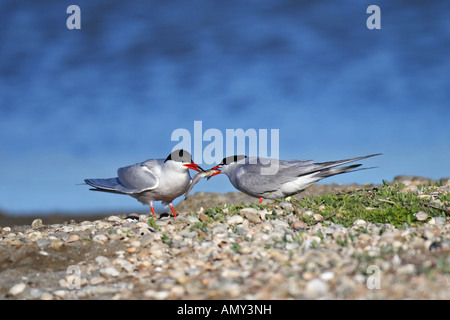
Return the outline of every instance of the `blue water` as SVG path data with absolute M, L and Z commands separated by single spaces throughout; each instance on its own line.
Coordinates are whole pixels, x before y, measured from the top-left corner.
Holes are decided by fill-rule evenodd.
M 171 133 L 178 128 L 185 128 L 193 133 L 194 120 L 202 121 L 203 129 L 216 128 L 225 134 L 225 129 L 280 129 L 279 151 L 281 159 L 310 159 L 325 161 L 382 152 L 383 156 L 365 160 L 363 164 L 379 168 L 325 179 L 323 183 L 380 183 L 401 174 L 419 175 L 437 179 L 450 175 L 450 103 L 450 1 L 306 1 L 288 0 L 266 1 L 182 1 L 56 1 L 27 1 L 3 0 L 0 6 L 0 210 L 13 214 L 63 212 L 86 212 L 98 210 L 143 210 L 143 206 L 131 197 L 89 192 L 87 186 L 79 185 L 84 178 L 115 177 L 116 168 L 152 158 L 165 158 L 177 143 L 171 140 Z M 209 181 L 201 181 L 193 191 L 229 192 L 234 190 L 226 178 L 220 175 Z M 381 7 L 381 30 L 370 30 L 366 27 L 367 7 L 375 3 Z M 67 6 L 77 4 L 81 10 L 81 30 L 67 30 Z

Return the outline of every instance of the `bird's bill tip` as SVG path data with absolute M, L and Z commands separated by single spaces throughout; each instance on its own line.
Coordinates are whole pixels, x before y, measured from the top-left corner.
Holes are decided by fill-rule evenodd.
M 199 172 L 204 171 L 204 169 L 203 169 L 195 163 L 194 162 L 190 162 L 192 163 L 184 164 L 182 165 L 188 168 Z
M 218 171 L 213 173 L 211 176 L 212 177 L 221 173 L 223 172 L 219 170 Z M 217 169 L 218 168 L 214 169 L 217 170 Z

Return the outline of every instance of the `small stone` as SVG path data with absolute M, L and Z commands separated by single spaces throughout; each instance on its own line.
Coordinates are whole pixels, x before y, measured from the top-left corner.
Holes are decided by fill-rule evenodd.
M 415 265 L 411 264 L 407 264 L 402 266 L 401 266 L 397 268 L 397 273 L 400 274 L 413 274 L 416 270 Z
M 5 232 L 10 232 L 11 230 L 11 228 L 9 227 L 4 227 L 3 230 Z
M 359 236 L 359 239 L 364 242 L 367 242 L 371 240 L 371 235 L 365 233 L 361 233 Z
M 199 215 L 199 220 L 202 222 L 206 222 L 208 220 L 208 216 L 201 212 Z
M 244 219 L 239 215 L 234 215 L 227 218 L 227 224 L 230 225 L 240 224 L 243 223 Z
M 40 298 L 42 294 L 42 290 L 38 288 L 31 288 L 29 291 L 30 296 L 35 299 L 39 299 Z
M 101 244 L 104 244 L 108 242 L 108 237 L 102 234 L 98 234 L 100 235 L 97 235 L 93 237 L 93 241 Z
M 99 276 L 95 276 L 91 278 L 90 283 L 92 285 L 97 285 L 104 282 L 106 279 L 103 277 Z
M 26 288 L 26 284 L 24 283 L 19 283 L 10 288 L 9 293 L 10 294 L 13 296 L 16 296 L 22 293 Z
M 171 292 L 165 291 L 157 291 L 150 289 L 146 291 L 145 290 L 144 295 L 145 297 L 158 300 L 165 300 L 169 297 L 170 293 Z
M 367 222 L 366 221 L 361 219 L 356 219 L 358 220 L 355 220 L 353 224 L 354 226 L 358 226 L 362 227 L 366 226 Z
M 303 230 L 307 229 L 308 225 L 305 222 L 298 220 L 294 222 L 292 226 L 295 231 Z
M 146 234 L 148 235 L 143 236 L 140 241 L 140 245 L 143 247 L 146 247 L 147 246 L 154 241 L 154 236 L 150 234 Z
M 42 249 L 47 247 L 50 246 L 51 242 L 49 239 L 44 238 L 40 238 L 35 240 L 36 244 Z
M 327 282 L 328 281 L 329 281 L 333 279 L 335 275 L 334 274 L 332 271 L 327 271 L 323 273 L 318 277 L 322 280 Z
M 306 280 L 310 280 L 314 278 L 314 273 L 307 271 L 306 271 L 302 273 L 302 278 Z
M 258 213 L 258 210 L 257 210 L 253 208 L 244 208 L 240 210 L 240 214 L 244 215 L 249 222 L 256 223 L 262 222 L 261 221 L 261 219 Z
M 132 263 L 125 259 L 121 258 L 116 258 L 113 262 L 113 264 L 118 265 L 123 269 L 127 271 L 129 273 L 133 272 L 135 267 L 134 266 Z
M 115 233 L 110 233 L 112 234 L 108 234 L 108 236 L 107 236 L 109 240 L 116 241 L 121 240 L 123 236 L 121 234 Z
M 214 235 L 223 234 L 227 234 L 228 230 L 228 226 L 224 224 L 217 224 L 212 230 L 212 234 Z
M 270 215 L 273 213 L 271 212 L 266 209 L 263 210 L 259 212 L 259 213 L 261 220 L 264 220 L 262 221 L 266 220 L 266 215 Z
M 99 270 L 100 274 L 107 276 L 116 277 L 120 275 L 120 272 L 116 269 L 113 267 L 107 267 Z
M 313 214 L 313 216 L 314 220 L 319 221 L 323 220 L 323 216 L 320 214 Z
M 302 248 L 307 249 L 317 246 L 321 243 L 321 238 L 317 236 L 312 236 L 304 240 L 302 244 Z
M 428 214 L 422 211 L 417 211 L 419 212 L 414 213 L 414 215 L 418 221 L 424 221 L 428 218 Z
M 191 224 L 194 224 L 200 222 L 200 221 L 197 217 L 193 216 L 189 216 L 185 219 Z
M 136 240 L 134 240 L 130 242 L 130 245 L 134 247 L 139 247 L 141 246 L 141 242 Z
M 446 220 L 445 219 L 444 217 L 432 217 L 429 221 L 428 223 L 431 224 L 444 224 Z
M 53 295 L 51 293 L 46 292 L 42 293 L 42 294 L 40 298 L 42 300 L 51 300 L 53 299 Z
M 109 216 L 107 219 L 107 221 L 113 222 L 117 222 L 120 223 L 122 219 L 120 217 L 116 216 Z
M 300 246 L 299 243 L 295 242 L 291 242 L 287 243 L 285 247 L 286 247 L 286 250 L 294 250 L 298 248 Z
M 135 248 L 137 247 L 129 247 L 125 249 L 126 252 L 131 253 L 135 253 L 137 249 Z
M 285 201 L 283 202 L 281 202 L 280 205 L 281 208 L 287 211 L 292 211 L 294 210 L 294 206 L 290 203 Z
M 111 264 L 110 260 L 106 257 L 104 256 L 97 256 L 95 259 L 95 260 L 99 266 L 106 266 Z
M 66 290 L 61 290 L 63 289 L 59 290 L 53 291 L 53 294 L 57 296 L 58 297 L 63 298 L 67 295 L 68 291 Z
M 35 219 L 31 224 L 32 229 L 36 230 L 37 229 L 41 228 L 43 225 L 42 220 L 40 219 Z
M 79 235 L 75 234 L 70 234 L 66 241 L 66 242 L 70 243 L 75 242 L 80 240 L 80 239 Z
M 328 285 L 322 280 L 316 278 L 308 281 L 305 288 L 305 294 L 310 298 L 316 298 L 325 295 L 328 291 Z

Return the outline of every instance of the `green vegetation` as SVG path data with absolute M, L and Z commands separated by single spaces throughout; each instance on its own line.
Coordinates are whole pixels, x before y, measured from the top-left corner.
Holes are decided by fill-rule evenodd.
M 320 214 L 325 217 L 330 216 L 330 221 L 347 226 L 352 225 L 355 220 L 360 219 L 374 223 L 389 223 L 397 227 L 401 227 L 405 225 L 417 225 L 426 222 L 433 216 L 441 216 L 445 217 L 448 212 L 447 207 L 450 202 L 450 192 L 438 197 L 443 206 L 439 206 L 435 205 L 430 202 L 431 196 L 427 196 L 435 190 L 433 185 L 420 187 L 421 193 L 404 191 L 405 185 L 390 184 L 384 183 L 383 186 L 370 189 L 366 189 L 340 194 L 328 194 L 317 197 L 308 197 L 298 201 L 293 199 L 292 203 L 297 206 Z M 422 211 L 428 213 L 429 217 L 424 221 L 418 221 L 414 215 L 417 211 Z
M 326 224 L 330 221 L 347 227 L 353 225 L 354 221 L 360 219 L 374 223 L 388 223 L 398 227 L 419 225 L 428 222 L 432 217 L 449 215 L 450 197 L 450 192 L 436 195 L 436 189 L 440 184 L 422 186 L 418 187 L 419 192 L 409 192 L 404 185 L 392 184 L 383 181 L 383 185 L 377 187 L 337 194 L 329 194 L 313 197 L 306 197 L 300 200 L 291 197 L 290 202 L 294 207 L 294 213 L 301 220 L 310 226 L 318 222 L 313 215 L 303 214 L 307 211 L 311 211 L 315 214 L 319 214 L 324 218 L 321 222 Z M 222 207 L 217 206 L 203 211 L 206 218 L 192 228 L 204 230 L 207 225 L 216 221 L 225 222 L 227 216 L 239 214 L 242 208 L 251 207 L 260 210 L 267 210 L 268 214 L 265 215 L 265 219 L 275 219 L 283 215 L 291 214 L 291 212 L 281 211 L 280 204 L 283 200 L 278 200 L 272 203 L 266 204 L 253 203 L 249 204 L 233 204 Z M 428 218 L 423 221 L 419 221 L 414 214 L 420 210 L 428 214 Z
M 148 225 L 155 230 L 158 231 L 160 230 L 159 226 L 157 225 L 153 217 L 150 217 L 148 220 Z

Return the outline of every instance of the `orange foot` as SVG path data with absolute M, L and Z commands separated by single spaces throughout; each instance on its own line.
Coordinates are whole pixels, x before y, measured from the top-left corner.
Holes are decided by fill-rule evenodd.
M 177 218 L 177 215 L 171 203 L 169 205 L 172 212 L 173 212 L 175 218 L 176 216 Z

